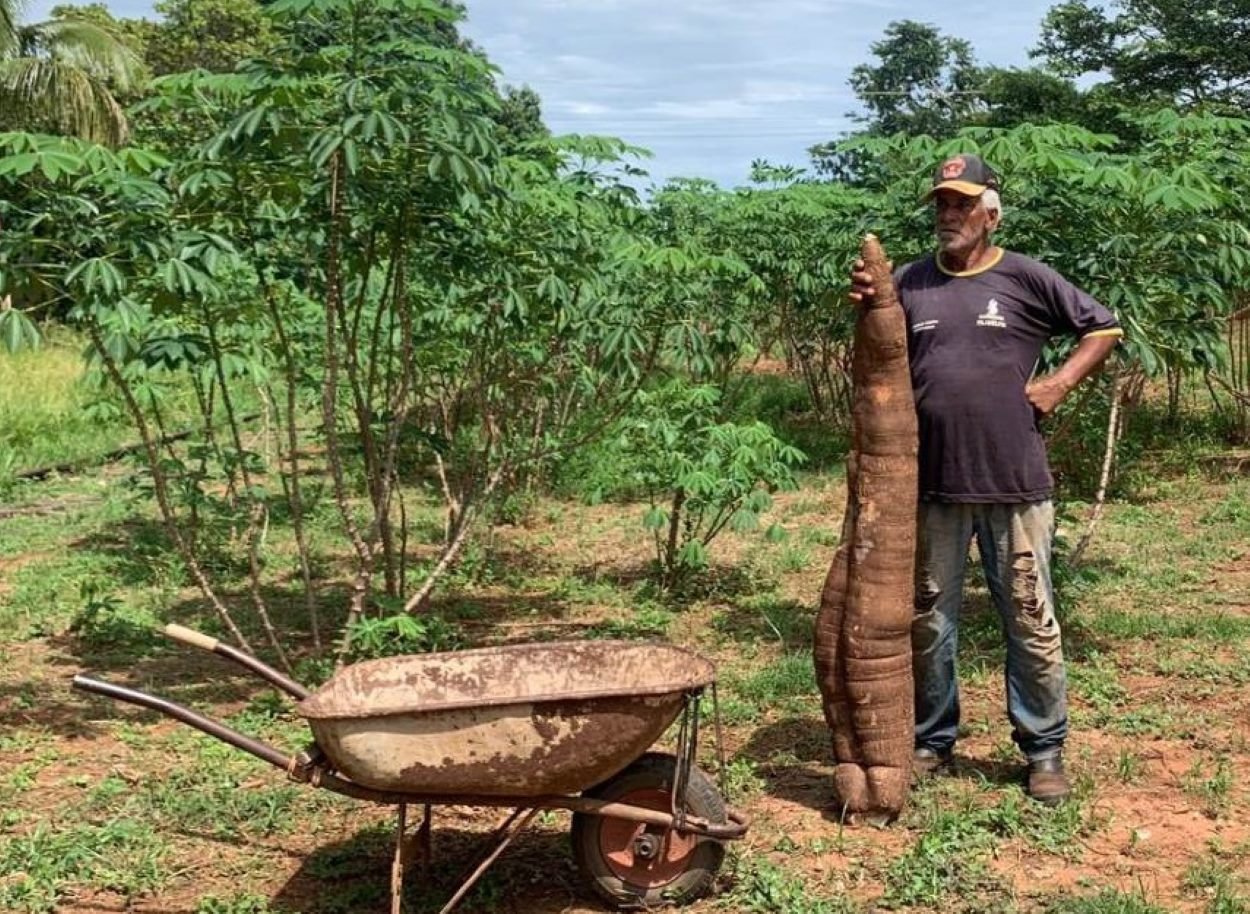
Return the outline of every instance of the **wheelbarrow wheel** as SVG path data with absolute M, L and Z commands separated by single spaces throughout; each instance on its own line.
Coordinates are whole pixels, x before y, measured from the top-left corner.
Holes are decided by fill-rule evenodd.
M 574 813 L 571 834 L 574 857 L 583 879 L 600 898 L 620 909 L 686 904 L 708 893 L 726 852 L 723 844 L 718 840 L 615 818 L 579 813 Z M 676 773 L 676 759 L 670 755 L 648 752 L 615 777 L 585 792 L 584 796 L 670 812 Z M 687 792 L 687 812 L 716 824 L 727 822 L 724 801 L 708 776 L 695 767 L 690 773 Z

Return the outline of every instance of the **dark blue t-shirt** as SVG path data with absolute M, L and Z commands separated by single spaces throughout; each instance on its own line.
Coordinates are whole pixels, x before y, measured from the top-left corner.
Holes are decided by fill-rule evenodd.
M 1054 335 L 1121 334 L 1115 315 L 1047 266 L 1024 256 L 998 249 L 996 259 L 982 269 L 961 274 L 945 272 L 933 255 L 902 267 L 894 276 L 907 321 L 911 372 L 919 424 L 919 475 L 921 500 L 969 503 L 1029 503 L 1048 499 L 1054 490 L 1043 439 L 1025 391 L 1046 342 Z

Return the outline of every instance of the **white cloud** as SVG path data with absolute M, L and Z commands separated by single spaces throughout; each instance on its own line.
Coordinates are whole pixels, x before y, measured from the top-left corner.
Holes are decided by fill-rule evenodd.
M 823 84 L 794 81 L 772 80 L 747 80 L 744 85 L 742 97 L 745 102 L 755 104 L 771 104 L 814 101 L 832 98 L 841 93 L 832 87 Z
M 612 110 L 609 106 L 594 102 L 572 101 L 561 101 L 549 106 L 575 116 L 586 116 L 609 114 Z
M 724 98 L 720 99 L 694 100 L 686 102 L 668 101 L 657 102 L 642 110 L 646 113 L 681 119 L 708 120 L 737 120 L 755 118 L 761 114 L 761 109 L 757 106 L 749 104 L 738 98 Z

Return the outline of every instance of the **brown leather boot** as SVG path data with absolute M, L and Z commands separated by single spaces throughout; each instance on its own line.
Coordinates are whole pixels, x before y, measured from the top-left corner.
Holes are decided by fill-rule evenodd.
M 1057 806 L 1069 797 L 1071 790 L 1071 786 L 1064 770 L 1062 754 L 1057 754 L 1049 758 L 1029 761 L 1027 779 L 1027 793 L 1033 800 L 1048 806 Z

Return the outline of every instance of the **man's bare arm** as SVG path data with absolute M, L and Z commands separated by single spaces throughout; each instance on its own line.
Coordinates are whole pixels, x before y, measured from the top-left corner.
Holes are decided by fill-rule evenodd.
M 1033 380 L 1026 386 L 1026 396 L 1035 409 L 1044 416 L 1053 412 L 1067 395 L 1101 367 L 1119 341 L 1120 335 L 1092 333 L 1082 338 L 1076 349 L 1060 368 L 1048 376 Z

